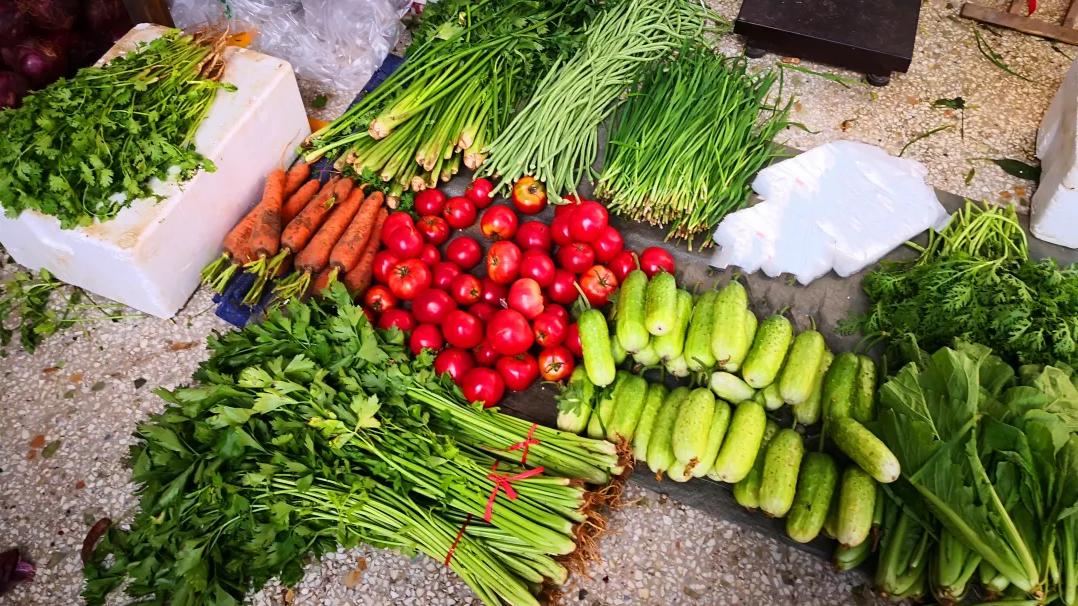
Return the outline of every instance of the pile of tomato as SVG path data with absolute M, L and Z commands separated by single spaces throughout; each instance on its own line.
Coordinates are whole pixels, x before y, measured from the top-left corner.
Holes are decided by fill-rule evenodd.
M 542 184 L 527 176 L 514 185 L 510 204 L 493 204 L 491 183 L 485 179 L 474 180 L 462 196 L 448 197 L 436 188 L 417 193 L 413 213 L 395 211 L 385 222 L 380 235 L 383 247 L 375 258 L 374 283 L 363 296 L 363 304 L 382 330 L 395 327 L 406 333 L 413 355 L 427 348 L 436 352 L 435 371 L 450 374 L 468 399 L 494 406 L 507 391 L 524 391 L 538 379 L 560 381 L 568 378 L 582 354 L 577 328 L 568 310 L 581 296 L 593 307 L 607 304 L 624 276 L 637 267 L 674 272 L 674 260 L 663 248 L 648 248 L 638 257 L 626 248 L 621 233 L 610 225 L 606 208 L 598 202 L 573 198 L 555 208 L 551 224 L 532 217 L 547 208 L 547 198 Z M 484 243 L 461 232 L 478 222 Z

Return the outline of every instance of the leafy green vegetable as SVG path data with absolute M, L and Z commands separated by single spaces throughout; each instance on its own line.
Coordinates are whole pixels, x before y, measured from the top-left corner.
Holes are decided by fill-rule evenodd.
M 953 128 L 953 125 L 942 125 L 917 134 L 902 147 L 898 155 L 899 157 L 903 156 L 907 149 L 914 144 L 926 138 L 943 131 Z
M 977 27 L 972 27 L 976 45 L 980 53 L 993 64 L 1000 69 L 1005 72 L 1028 82 L 1032 82 L 1031 79 L 1015 71 L 1008 65 L 1000 54 L 992 47 L 988 43 L 983 37 Z
M 1027 163 L 1012 159 L 1003 158 L 1001 159 L 992 159 L 991 161 L 1008 174 L 1020 178 L 1035 181 L 1039 181 L 1041 173 L 1041 168 Z

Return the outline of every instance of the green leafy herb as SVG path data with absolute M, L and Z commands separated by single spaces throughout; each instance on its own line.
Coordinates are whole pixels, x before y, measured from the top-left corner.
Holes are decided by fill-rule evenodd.
M 317 95 L 312 101 L 311 106 L 317 109 L 321 109 L 325 107 L 327 103 L 327 95 Z
M 991 161 L 1008 174 L 1023 179 L 1034 181 L 1039 181 L 1041 173 L 1041 168 L 1015 159 L 1001 158 L 1003 159 L 991 159 Z
M 971 167 L 964 177 L 964 184 L 968 186 L 971 184 L 973 179 L 975 175 L 975 168 Z
M 812 70 L 798 65 L 783 63 L 779 63 L 778 67 L 783 70 L 787 70 L 814 76 L 837 83 L 848 89 L 854 86 L 864 85 L 864 82 L 858 79 L 831 73 Z
M 898 155 L 899 157 L 903 156 L 907 149 L 914 144 L 926 138 L 943 131 L 953 128 L 953 125 L 947 124 L 949 125 L 942 125 L 916 135 L 902 147 Z

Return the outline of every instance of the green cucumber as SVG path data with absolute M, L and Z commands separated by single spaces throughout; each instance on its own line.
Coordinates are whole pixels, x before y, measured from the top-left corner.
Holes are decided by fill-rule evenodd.
M 812 425 L 820 421 L 822 405 L 822 387 L 824 378 L 832 363 L 833 354 L 825 350 L 813 380 L 810 395 L 806 400 L 792 406 L 794 415 L 797 422 L 803 425 Z
M 676 315 L 674 324 L 668 332 L 654 339 L 654 349 L 664 362 L 676 358 L 682 354 L 687 329 L 692 310 L 692 294 L 679 288 L 676 292 Z
M 711 347 L 711 336 L 713 321 L 714 304 L 718 295 L 717 291 L 708 291 L 699 297 L 695 303 L 686 336 L 683 353 L 690 371 L 699 372 L 711 369 L 715 364 L 715 359 Z
M 787 535 L 796 542 L 805 543 L 812 541 L 820 533 L 825 521 L 838 478 L 838 469 L 833 459 L 825 453 L 811 452 L 805 456 L 800 470 L 793 504 L 786 518 L 786 527 Z
M 838 526 L 839 498 L 839 491 L 836 486 L 836 490 L 834 490 L 822 530 L 823 534 L 829 538 L 833 539 L 837 536 Z
M 621 385 L 614 403 L 614 409 L 607 430 L 607 439 L 616 443 L 622 440 L 631 442 L 643 411 L 648 386 L 647 382 L 643 377 L 636 375 L 629 375 Z
M 660 336 L 672 331 L 677 321 L 677 291 L 676 280 L 672 274 L 665 272 L 661 272 L 651 277 L 647 285 L 645 300 L 645 311 L 644 318 L 647 331 L 654 336 Z
M 735 353 L 726 366 L 726 370 L 737 370 L 742 367 L 754 341 L 758 326 L 758 319 L 751 309 L 746 308 L 744 311 L 745 318 L 742 327 L 744 333 L 744 337 L 742 341 L 742 348 Z M 735 368 L 730 368 L 732 363 Z
M 842 352 L 835 357 L 824 379 L 822 391 L 823 416 L 826 425 L 840 418 L 850 417 L 859 362 L 857 356 L 851 352 Z
M 708 473 L 708 477 L 720 482 L 737 483 L 744 479 L 752 469 L 756 460 L 760 455 L 761 446 L 767 425 L 767 419 L 763 406 L 750 400 L 739 403 L 733 413 L 727 435 L 711 468 Z
M 621 284 L 616 305 L 615 330 L 618 341 L 625 350 L 631 353 L 635 353 L 647 345 L 650 337 L 644 322 L 645 312 L 645 295 L 649 279 L 643 271 L 636 269 L 629 273 Z
M 612 346 L 610 342 L 610 335 L 606 320 L 599 309 L 588 309 L 581 314 L 578 321 L 579 336 L 583 353 L 584 365 L 590 379 L 594 385 L 601 387 L 607 386 L 614 381 L 616 369 L 612 352 Z
M 783 399 L 787 404 L 796 405 L 805 402 L 812 394 L 818 370 L 822 362 L 826 348 L 826 344 L 821 333 L 814 330 L 807 330 L 797 335 L 793 340 L 787 361 L 782 371 L 779 381 L 779 388 Z
M 847 547 L 840 544 L 836 545 L 833 557 L 833 562 L 837 570 L 841 572 L 855 569 L 865 562 L 872 553 L 871 545 L 871 541 L 864 541 L 860 545 L 853 547 Z
M 745 325 L 748 306 L 747 293 L 742 285 L 734 279 L 718 293 L 713 306 L 711 340 L 712 354 L 719 369 L 736 371 L 741 360 L 737 357 L 741 351 L 748 349 L 749 344 L 745 343 L 747 331 Z
M 633 454 L 637 460 L 647 462 L 647 453 L 651 435 L 663 404 L 668 394 L 667 388 L 662 383 L 651 383 L 648 387 L 643 410 L 633 438 Z
M 674 425 L 671 441 L 677 465 L 683 467 L 685 475 L 691 475 L 692 470 L 699 465 L 705 455 L 709 434 L 716 408 L 715 396 L 707 388 L 697 388 L 692 391 L 681 407 Z
M 772 315 L 763 321 L 756 332 L 749 352 L 741 369 L 742 376 L 746 383 L 755 388 L 760 389 L 772 383 L 778 375 L 786 358 L 793 336 L 793 327 L 789 320 L 781 315 Z
M 676 463 L 671 441 L 674 427 L 681 406 L 688 397 L 690 391 L 687 387 L 681 386 L 672 390 L 667 396 L 656 418 L 649 440 L 646 460 L 651 470 L 659 475 L 666 471 Z
M 599 399 L 590 417 L 587 428 L 587 437 L 595 439 L 605 439 L 614 408 L 620 386 L 629 375 L 627 371 L 617 371 L 614 383 L 601 391 L 598 395 Z
M 764 390 L 761 389 L 756 391 L 751 399 L 753 401 L 758 403 L 766 408 L 766 399 L 764 395 Z
M 628 354 L 626 350 L 621 344 L 616 335 L 611 337 L 612 357 L 614 361 L 615 365 L 620 365 L 627 358 Z
M 734 403 L 752 399 L 756 391 L 740 378 L 728 372 L 720 371 L 716 371 L 711 376 L 709 385 L 716 396 L 729 402 Z
M 836 537 L 840 544 L 850 547 L 856 546 L 865 541 L 871 529 L 877 491 L 876 482 L 857 466 L 849 466 L 844 471 L 840 487 Z
M 745 477 L 734 485 L 733 492 L 735 499 L 740 505 L 749 509 L 757 509 L 759 502 L 759 487 L 761 482 L 764 457 L 759 452 L 764 452 L 773 437 L 779 430 L 778 424 L 769 418 L 766 422 L 765 430 L 753 466 Z
M 694 477 L 688 472 L 686 467 L 676 462 L 671 466 L 667 472 L 667 477 L 676 482 L 686 482 Z
M 766 409 L 770 411 L 776 410 L 782 407 L 785 403 L 782 397 L 778 382 L 776 382 L 769 385 L 762 390 L 765 402 Z
M 683 355 L 666 362 L 665 366 L 667 371 L 672 375 L 676 377 L 683 378 L 689 376 L 691 373 L 686 360 Z
M 556 425 L 559 430 L 579 434 L 586 429 L 592 410 L 592 403 L 595 393 L 595 387 L 588 378 L 584 367 L 578 366 L 573 371 L 568 382 L 556 399 L 558 411 Z
M 716 400 L 715 407 L 704 453 L 698 464 L 692 468 L 691 475 L 698 478 L 703 477 L 711 470 L 726 436 L 731 418 L 731 412 L 729 404 L 721 400 Z
M 855 384 L 853 401 L 851 409 L 851 416 L 860 422 L 865 423 L 875 419 L 876 412 L 877 369 L 873 359 L 862 354 L 857 356 L 859 361 L 858 370 Z
M 660 361 L 660 359 L 654 348 L 654 338 L 649 344 L 639 351 L 632 355 L 635 362 L 643 366 L 648 367 L 656 366 Z
M 830 429 L 830 437 L 840 450 L 877 481 L 884 484 L 896 481 L 901 473 L 900 463 L 888 447 L 862 424 L 851 418 L 836 419 Z
M 801 436 L 796 430 L 787 428 L 780 430 L 772 440 L 766 451 L 761 484 L 759 492 L 759 505 L 761 510 L 770 517 L 780 518 L 785 516 L 793 504 L 801 461 L 804 454 L 804 446 Z

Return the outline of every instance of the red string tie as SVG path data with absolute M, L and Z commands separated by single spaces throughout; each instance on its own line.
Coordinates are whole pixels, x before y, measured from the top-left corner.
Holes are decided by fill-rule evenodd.
M 527 434 L 526 439 L 522 441 L 509 446 L 507 450 L 511 451 L 518 450 L 522 450 L 521 465 L 526 466 L 530 447 L 532 445 L 539 445 L 541 441 L 532 437 L 538 426 L 537 423 L 533 423 L 530 428 Z
M 498 494 L 499 490 L 504 491 L 507 498 L 514 501 L 518 495 L 512 486 L 512 482 L 522 480 L 543 473 L 544 467 L 538 467 L 513 475 L 500 475 L 494 472 L 497 467 L 497 461 L 492 468 L 492 472 L 486 477 L 495 483 L 486 505 L 484 517 L 484 521 L 488 523 L 491 521 L 493 513 L 493 507 Z

